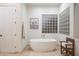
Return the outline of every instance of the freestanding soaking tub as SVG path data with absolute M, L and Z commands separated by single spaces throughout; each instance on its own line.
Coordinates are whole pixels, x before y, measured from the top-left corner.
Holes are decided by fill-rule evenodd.
M 54 39 L 31 39 L 30 41 L 30 45 L 33 50 L 36 51 L 50 51 L 56 48 L 56 40 Z

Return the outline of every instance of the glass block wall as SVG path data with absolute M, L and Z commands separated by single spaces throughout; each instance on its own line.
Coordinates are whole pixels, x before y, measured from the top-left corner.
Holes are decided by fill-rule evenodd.
M 58 19 L 56 14 L 43 14 L 42 17 L 42 33 L 57 33 L 57 26 L 58 20 L 56 19 Z
M 60 13 L 59 18 L 59 32 L 63 34 L 70 35 L 70 8 L 66 8 L 63 12 Z

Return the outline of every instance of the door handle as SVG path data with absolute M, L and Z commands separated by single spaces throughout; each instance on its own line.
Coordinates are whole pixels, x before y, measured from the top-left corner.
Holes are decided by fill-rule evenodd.
M 1 33 L 0 36 L 1 37 L 2 37 Z

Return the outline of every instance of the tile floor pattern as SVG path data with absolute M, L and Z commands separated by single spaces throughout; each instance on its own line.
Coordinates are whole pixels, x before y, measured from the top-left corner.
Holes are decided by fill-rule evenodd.
M 61 56 L 59 47 L 57 47 L 57 48 L 51 51 L 47 52 L 38 52 L 34 51 L 31 49 L 25 49 L 21 52 L 17 53 L 0 53 L 0 56 Z

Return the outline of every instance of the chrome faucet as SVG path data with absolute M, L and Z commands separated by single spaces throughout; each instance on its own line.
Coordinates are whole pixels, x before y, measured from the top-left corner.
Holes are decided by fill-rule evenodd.
M 43 35 L 42 33 L 41 37 L 45 37 L 44 33 Z

